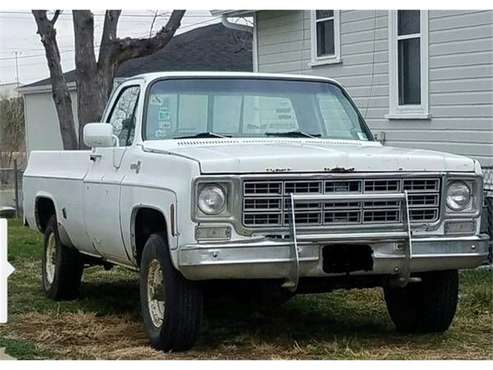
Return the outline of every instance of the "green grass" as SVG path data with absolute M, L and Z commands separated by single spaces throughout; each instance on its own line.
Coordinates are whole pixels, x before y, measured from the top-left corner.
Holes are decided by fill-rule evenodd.
M 40 277 L 41 235 L 25 228 L 17 221 L 9 221 L 9 258 L 16 271 L 9 280 L 9 323 L 0 327 L 0 347 L 6 347 L 7 354 L 22 359 L 46 358 L 67 359 L 186 359 L 436 359 L 493 359 L 493 272 L 485 270 L 475 270 L 461 273 L 461 287 L 459 308 L 451 329 L 444 334 L 424 335 L 403 335 L 396 333 L 388 316 L 380 289 L 338 291 L 328 294 L 297 296 L 284 305 L 268 309 L 262 309 L 230 299 L 206 300 L 205 320 L 199 341 L 192 351 L 176 354 L 165 354 L 150 349 L 144 333 L 139 315 L 138 278 L 136 274 L 119 268 L 108 271 L 94 267 L 85 272 L 81 299 L 70 302 L 56 302 L 46 299 L 41 289 Z
M 36 346 L 32 343 L 26 341 L 16 340 L 0 337 L 0 348 L 5 348 L 7 354 L 16 358 L 27 360 L 32 360 L 47 359 L 51 357 L 51 355 L 49 352 L 41 350 Z

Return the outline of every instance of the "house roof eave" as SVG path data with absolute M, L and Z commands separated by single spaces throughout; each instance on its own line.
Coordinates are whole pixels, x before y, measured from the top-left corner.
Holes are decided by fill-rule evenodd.
M 42 93 L 52 92 L 52 85 L 50 84 L 45 84 L 47 85 L 35 86 L 30 86 L 20 87 L 18 88 L 18 92 L 23 95 L 37 94 Z M 70 92 L 71 91 L 76 91 L 76 83 L 74 82 L 70 82 L 66 84 Z
M 255 12 L 257 10 L 253 10 L 252 9 L 248 10 L 210 10 L 211 15 L 214 16 L 221 16 L 225 15 L 231 17 L 237 17 L 252 16 Z

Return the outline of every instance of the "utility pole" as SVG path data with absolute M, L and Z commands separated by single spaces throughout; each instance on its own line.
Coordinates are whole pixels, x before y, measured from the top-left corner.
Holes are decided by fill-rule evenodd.
M 14 52 L 15 58 L 16 74 L 16 81 L 18 87 L 19 85 L 19 72 L 18 57 L 20 53 L 21 52 L 15 51 Z
M 18 56 L 20 55 L 20 51 L 19 53 L 16 49 L 16 51 L 14 51 L 15 59 L 16 77 L 16 91 L 18 97 L 18 94 L 19 96 L 18 89 L 20 85 L 19 78 L 19 71 Z

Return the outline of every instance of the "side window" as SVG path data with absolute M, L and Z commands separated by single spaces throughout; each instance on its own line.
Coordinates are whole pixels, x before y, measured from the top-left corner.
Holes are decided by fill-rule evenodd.
M 119 138 L 120 146 L 128 146 L 132 144 L 135 132 L 136 116 L 136 109 L 140 91 L 140 86 L 130 86 L 121 91 L 117 100 L 113 107 L 108 121 L 113 127 L 114 134 Z

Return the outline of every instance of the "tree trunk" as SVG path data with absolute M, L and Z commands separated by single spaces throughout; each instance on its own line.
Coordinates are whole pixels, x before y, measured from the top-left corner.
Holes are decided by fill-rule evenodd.
M 114 81 L 117 65 L 113 62 L 114 44 L 117 39 L 117 28 L 121 10 L 106 10 L 104 25 L 99 55 L 97 65 L 98 63 L 98 71 L 102 88 L 106 95 L 107 100 L 109 98 L 114 86 Z
M 78 149 L 78 142 L 76 133 L 70 93 L 65 80 L 61 66 L 59 51 L 56 38 L 56 31 L 54 26 L 59 14 L 58 10 L 52 20 L 49 20 L 45 10 L 33 10 L 32 12 L 36 21 L 38 29 L 37 33 L 39 34 L 44 47 L 52 84 L 52 94 L 56 109 L 59 123 L 63 146 L 64 150 L 74 149 Z
M 94 18 L 92 12 L 88 10 L 72 10 L 73 18 L 75 42 L 75 56 L 78 109 L 79 131 L 79 136 L 82 137 L 84 127 L 87 123 L 100 121 L 108 98 L 105 90 L 101 85 L 101 79 L 98 70 L 94 48 Z M 78 148 L 86 148 L 81 140 Z

